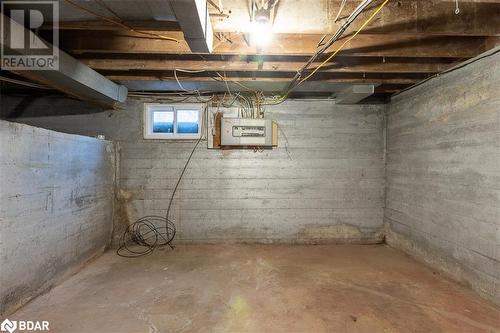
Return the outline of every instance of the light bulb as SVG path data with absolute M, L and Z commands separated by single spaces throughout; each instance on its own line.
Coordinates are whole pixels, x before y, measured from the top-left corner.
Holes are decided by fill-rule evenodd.
M 251 23 L 250 34 L 250 43 L 255 46 L 259 47 L 263 47 L 268 46 L 272 39 L 272 27 L 269 21 L 255 21 Z

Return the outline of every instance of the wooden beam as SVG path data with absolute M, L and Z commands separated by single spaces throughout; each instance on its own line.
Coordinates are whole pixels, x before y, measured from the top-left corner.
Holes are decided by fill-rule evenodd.
M 223 72 L 224 71 L 248 71 L 271 72 L 275 73 L 280 72 L 293 72 L 299 70 L 303 65 L 304 61 L 264 61 L 260 62 L 254 61 L 251 62 L 234 60 L 221 61 L 213 60 L 159 60 L 145 59 L 147 60 L 121 59 L 80 59 L 83 63 L 96 70 L 102 70 L 127 71 L 131 70 L 172 71 L 176 69 L 182 69 L 195 71 L 202 70 Z M 435 73 L 440 72 L 452 66 L 454 64 L 411 62 L 385 62 L 381 59 L 373 63 L 341 63 L 337 62 L 325 66 L 322 71 L 331 72 L 378 73 L 382 72 L 387 73 Z M 319 63 L 313 63 L 311 67 L 319 66 Z
M 418 78 L 401 78 L 342 78 L 322 79 L 321 82 L 334 83 L 372 84 L 376 83 L 396 85 L 411 85 L 416 83 L 422 79 Z M 170 76 L 137 74 L 137 75 L 128 73 L 118 74 L 115 73 L 106 75 L 107 78 L 114 81 L 151 81 L 174 80 L 176 79 Z M 282 82 L 286 81 L 286 78 L 262 77 L 257 79 L 250 77 L 230 77 L 230 81 L 245 82 L 253 82 L 257 81 L 266 82 Z M 212 81 L 215 79 L 211 77 L 197 77 L 195 78 L 183 78 L 180 80 L 200 81 Z
M 461 37 L 439 36 L 422 37 L 418 35 L 394 35 L 366 34 L 359 35 L 346 45 L 341 54 L 345 55 L 362 56 L 424 57 L 439 57 L 470 58 L 485 51 L 485 37 Z M 99 33 L 92 31 L 62 31 L 60 35 L 60 43 L 61 47 L 76 54 L 88 52 L 105 53 L 186 54 L 192 53 L 184 40 L 181 32 L 167 32 L 162 34 L 182 40 L 178 43 L 152 38 L 131 32 L 121 33 L 114 31 L 103 31 Z M 316 51 L 321 35 L 289 34 L 276 34 L 272 44 L 263 50 L 261 54 L 276 55 L 309 55 Z M 242 34 L 230 34 L 228 40 L 214 41 L 213 54 L 257 54 L 256 49 L 247 44 Z M 344 41 L 341 39 L 330 48 L 334 51 Z

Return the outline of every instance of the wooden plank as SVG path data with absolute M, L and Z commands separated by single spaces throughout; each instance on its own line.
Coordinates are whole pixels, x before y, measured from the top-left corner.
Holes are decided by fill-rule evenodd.
M 153 60 L 149 59 L 145 60 L 123 59 L 80 59 L 83 63 L 96 70 L 117 70 L 124 71 L 141 69 L 142 70 L 172 71 L 176 69 L 218 71 L 234 71 L 287 72 L 294 72 L 300 69 L 304 63 L 303 61 L 266 61 L 259 63 L 255 61 L 251 62 L 245 61 L 209 61 L 200 59 L 199 61 L 193 60 Z M 424 63 L 416 61 L 399 63 L 397 62 L 385 62 L 381 59 L 374 63 L 369 63 L 347 64 L 335 63 L 324 67 L 323 71 L 330 72 L 370 72 L 375 73 L 379 72 L 394 73 L 435 73 L 440 72 L 452 66 L 454 64 L 428 63 Z M 319 66 L 319 63 L 313 63 L 311 67 Z
M 345 55 L 360 56 L 426 57 L 440 57 L 469 58 L 485 51 L 485 37 L 465 37 L 433 36 L 423 37 L 416 35 L 394 35 L 366 34 L 358 36 L 348 43 L 341 54 Z M 101 53 L 187 54 L 191 53 L 187 44 L 183 38 L 182 32 L 161 32 L 162 34 L 182 41 L 178 43 L 157 39 L 131 32 L 121 33 L 114 31 L 103 31 L 97 34 L 93 31 L 61 31 L 60 42 L 61 47 L 74 53 L 96 52 Z M 308 55 L 314 53 L 321 35 L 313 34 L 275 34 L 273 43 L 261 52 L 265 55 Z M 214 54 L 238 54 L 242 55 L 257 54 L 256 49 L 247 45 L 242 34 L 232 34 L 228 36 L 230 41 L 214 41 Z M 332 46 L 331 51 L 343 44 L 343 38 Z
M 422 79 L 401 77 L 399 78 L 338 78 L 321 80 L 321 82 L 330 83 L 350 83 L 362 84 L 364 83 L 369 84 L 376 83 L 400 85 L 408 85 L 415 84 Z M 114 81 L 154 81 L 175 80 L 174 78 L 164 77 L 165 76 L 143 75 L 134 75 L 125 73 L 121 74 L 106 75 L 107 78 Z M 231 81 L 243 82 L 289 82 L 284 78 L 261 78 L 255 79 L 251 77 L 230 77 Z M 213 77 L 197 77 L 195 78 L 190 78 L 189 81 L 213 81 Z
M 214 128 L 215 132 L 213 135 L 213 147 L 216 148 L 220 148 L 221 142 L 221 120 L 223 113 L 221 112 L 217 112 L 214 116 Z

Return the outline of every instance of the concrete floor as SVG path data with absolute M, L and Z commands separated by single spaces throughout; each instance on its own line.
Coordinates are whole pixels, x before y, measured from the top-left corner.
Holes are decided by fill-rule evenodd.
M 288 246 L 254 245 L 194 245 L 177 247 L 175 251 L 163 250 L 151 256 L 134 259 L 121 258 L 110 252 L 90 264 L 82 271 L 43 296 L 38 298 L 9 318 L 20 320 L 49 320 L 52 332 L 326 332 L 500 332 L 500 309 L 463 287 L 446 279 L 401 253 L 385 246 Z

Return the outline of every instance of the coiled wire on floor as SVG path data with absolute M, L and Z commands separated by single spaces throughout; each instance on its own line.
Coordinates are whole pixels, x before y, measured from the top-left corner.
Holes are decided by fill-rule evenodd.
M 162 216 L 146 216 L 139 219 L 127 227 L 120 240 L 117 252 L 118 255 L 124 257 L 137 257 L 151 254 L 156 249 L 168 245 L 172 247 L 171 243 L 175 236 L 176 230 L 173 222 Z
M 175 194 L 182 178 L 198 145 L 202 140 L 202 136 L 197 141 L 192 150 L 177 181 L 169 201 L 167 212 L 165 217 L 161 216 L 145 216 L 140 218 L 130 225 L 127 228 L 120 239 L 118 248 L 116 252 L 119 256 L 131 258 L 139 257 L 151 254 L 157 249 L 168 245 L 173 249 L 172 242 L 175 236 L 176 232 L 175 224 L 169 219 L 170 211 Z

